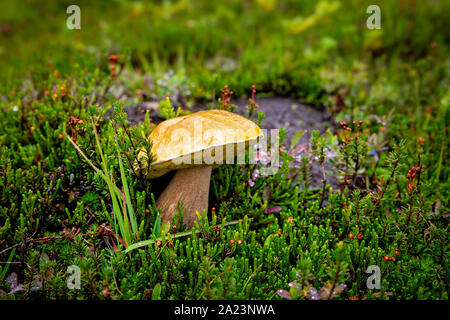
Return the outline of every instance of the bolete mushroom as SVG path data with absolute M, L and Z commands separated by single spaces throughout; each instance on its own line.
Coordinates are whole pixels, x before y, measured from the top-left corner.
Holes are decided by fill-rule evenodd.
M 250 146 L 254 146 L 263 135 L 262 131 L 254 122 L 234 113 L 222 110 L 207 110 L 167 120 L 161 123 L 154 128 L 149 137 L 152 143 L 151 151 L 155 160 L 145 171 L 147 178 L 155 178 L 163 175 L 172 170 L 177 170 L 169 184 L 159 197 L 156 204 L 161 211 L 162 221 L 168 221 L 172 223 L 173 216 L 179 212 L 179 203 L 181 200 L 185 224 L 191 229 L 197 219 L 196 210 L 201 214 L 208 209 L 209 189 L 212 168 L 225 163 L 229 164 L 234 163 L 237 155 L 239 163 L 245 163 L 245 150 Z M 142 149 L 138 156 L 141 163 L 145 163 L 146 152 Z

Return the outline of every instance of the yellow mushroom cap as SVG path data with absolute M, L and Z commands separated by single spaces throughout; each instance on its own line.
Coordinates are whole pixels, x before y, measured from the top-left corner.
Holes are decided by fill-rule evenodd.
M 207 110 L 167 120 L 161 123 L 154 128 L 149 137 L 152 143 L 152 153 L 155 159 L 146 173 L 148 178 L 156 178 L 172 170 L 205 165 L 212 165 L 217 166 L 224 163 L 229 163 L 236 155 L 241 154 L 248 146 L 256 144 L 263 135 L 262 131 L 254 122 L 234 113 L 223 110 Z M 138 156 L 141 163 L 145 162 L 146 152 L 142 149 Z

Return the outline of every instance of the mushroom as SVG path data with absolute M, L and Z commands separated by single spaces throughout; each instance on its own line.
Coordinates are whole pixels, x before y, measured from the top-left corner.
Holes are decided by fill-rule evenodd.
M 143 165 L 140 172 L 145 171 L 146 177 L 151 179 L 159 177 L 173 170 L 177 171 L 169 184 L 157 200 L 156 207 L 160 209 L 162 221 L 167 221 L 171 223 L 174 216 L 179 210 L 179 204 L 181 200 L 184 217 L 184 222 L 190 229 L 197 219 L 196 210 L 201 214 L 208 209 L 209 188 L 212 169 L 224 163 L 231 164 L 237 155 L 239 163 L 245 163 L 245 149 L 256 144 L 263 135 L 262 131 L 254 122 L 232 112 L 221 110 L 207 110 L 167 120 L 156 126 L 152 131 L 149 137 L 152 143 L 152 151 L 155 161 L 145 168 L 147 154 L 144 149 L 138 154 L 138 158 Z

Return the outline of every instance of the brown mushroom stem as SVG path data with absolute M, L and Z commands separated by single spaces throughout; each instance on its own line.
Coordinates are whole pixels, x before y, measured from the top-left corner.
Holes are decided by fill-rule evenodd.
M 161 217 L 162 221 L 168 221 L 172 223 L 173 216 L 179 212 L 179 203 L 181 200 L 183 209 L 184 223 L 190 228 L 194 227 L 194 223 L 197 219 L 196 211 L 202 214 L 204 210 L 208 210 L 209 189 L 212 166 L 204 166 L 178 170 L 167 187 L 159 197 L 156 204 L 158 209 L 161 209 Z

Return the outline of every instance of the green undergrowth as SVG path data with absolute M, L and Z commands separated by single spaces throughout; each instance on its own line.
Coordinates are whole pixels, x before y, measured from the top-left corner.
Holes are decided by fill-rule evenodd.
M 447 2 L 413 7 L 386 1 L 383 31 L 369 31 L 363 28 L 366 6 L 357 1 L 288 2 L 278 7 L 273 0 L 222 3 L 177 1 L 152 4 L 116 1 L 86 7 L 83 25 L 90 31 L 71 34 L 57 18 L 65 16 L 65 4 L 53 4 L 37 11 L 5 2 L 0 19 L 14 28 L 0 39 L 1 74 L 0 111 L 0 298 L 5 299 L 448 299 L 448 124 L 450 103 L 448 41 L 442 12 L 449 12 Z M 325 109 L 337 120 L 325 133 L 312 132 L 310 142 L 299 145 L 300 131 L 292 143 L 283 138 L 286 132 L 281 128 L 280 167 L 273 175 L 262 176 L 262 164 L 226 165 L 213 170 L 210 188 L 210 208 L 192 231 L 162 223 L 154 202 L 168 181 L 163 179 L 147 180 L 136 170 L 135 158 L 142 147 L 151 150 L 150 131 L 155 110 L 145 113 L 139 126 L 131 126 L 122 108 L 151 100 L 158 101 L 161 118 L 171 118 L 198 102 L 210 107 L 233 109 L 220 91 L 226 84 L 235 96 L 248 97 L 256 88 L 257 96 L 248 105 L 259 125 L 265 116 L 253 104 L 266 95 L 289 95 Z M 368 267 L 375 265 L 380 268 L 381 289 L 367 289 Z M 68 266 L 80 267 L 80 289 L 68 289 Z M 331 168 L 338 184 L 335 188 L 321 175 Z M 318 170 L 322 187 L 310 189 L 313 173 Z M 107 12 L 110 20 L 95 22 L 99 12 Z M 132 217 L 129 224 L 115 220 L 119 215 Z M 36 22 L 50 13 L 55 14 L 44 23 Z M 24 15 L 12 14 L 22 7 Z M 39 36 L 33 39 L 33 27 Z
M 312 288 L 322 289 L 321 297 L 360 298 L 446 298 L 446 223 L 440 214 L 428 215 L 434 204 L 428 198 L 433 184 L 426 179 L 428 171 L 433 179 L 433 170 L 421 171 L 421 185 L 417 177 L 408 182 L 407 173 L 409 169 L 405 141 L 401 142 L 377 162 L 369 154 L 369 136 L 359 124 L 344 125 L 338 134 L 313 134 L 310 154 L 300 157 L 291 149 L 281 151 L 281 169 L 271 176 L 257 177 L 258 164 L 224 166 L 214 170 L 211 187 L 214 200 L 211 211 L 188 236 L 173 238 L 181 229 L 154 233 L 154 226 L 158 219 L 151 182 L 135 174 L 129 158 L 133 159 L 150 131 L 150 119 L 136 127 L 128 126 L 120 106 L 115 106 L 111 121 L 104 120 L 106 110 L 92 106 L 75 117 L 69 116 L 78 97 L 46 98 L 14 111 L 13 107 L 1 116 L 3 127 L 1 156 L 2 170 L 1 188 L 2 252 L 5 257 L 14 250 L 11 261 L 24 263 L 2 266 L 4 292 L 8 292 L 6 274 L 16 272 L 25 289 L 5 297 L 12 298 L 112 298 L 137 299 L 150 298 L 155 287 L 161 288 L 158 296 L 164 299 L 258 299 L 281 298 L 276 294 L 279 289 L 288 290 L 291 282 L 300 283 L 301 289 L 291 290 L 290 297 L 311 297 Z M 139 226 L 135 241 L 154 239 L 151 244 L 125 253 L 122 241 L 116 241 L 118 230 L 113 228 L 111 199 L 106 182 L 90 166 L 62 134 L 66 132 L 99 168 L 102 160 L 96 149 L 93 125 L 97 131 L 109 168 L 121 187 L 117 141 L 129 185 L 132 204 Z M 307 163 L 315 158 L 320 163 L 331 157 L 342 173 L 343 190 L 333 190 L 325 184 L 323 189 L 308 190 L 309 171 Z M 382 273 L 382 290 L 375 292 L 366 290 L 366 272 L 368 265 L 378 265 Z M 67 290 L 67 268 L 70 264 L 81 267 L 81 290 Z M 360 186 L 363 175 L 368 186 Z M 354 166 L 358 152 L 359 168 Z

